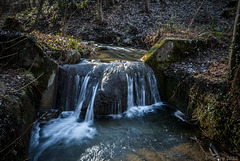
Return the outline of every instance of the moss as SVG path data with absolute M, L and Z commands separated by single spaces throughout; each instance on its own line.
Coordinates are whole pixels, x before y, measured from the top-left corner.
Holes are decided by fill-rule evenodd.
M 196 88 L 192 88 L 190 92 L 190 100 L 192 107 L 194 109 L 193 117 L 198 120 L 200 125 L 208 135 L 225 145 L 227 147 L 237 153 L 240 153 L 240 131 L 239 127 L 240 123 L 239 116 L 239 110 L 235 109 L 230 109 L 231 103 L 237 98 L 231 98 L 229 93 L 224 95 L 220 95 L 219 93 L 214 93 L 210 90 L 204 90 L 200 87 Z
M 157 42 L 147 53 L 147 54 L 142 57 L 142 61 L 143 60 L 156 71 L 156 69 L 163 69 L 171 63 L 178 61 L 192 54 L 196 54 L 197 53 L 203 48 L 205 48 L 205 43 L 199 40 L 195 40 L 177 39 L 171 39 L 167 38 L 169 39 L 162 39 Z
M 18 141 L 1 153 L 1 155 L 4 157 L 1 159 L 6 160 L 14 160 L 18 161 L 26 159 L 28 154 L 27 154 L 30 136 L 30 130 L 26 131 L 24 135 L 22 135 L 25 131 L 31 124 L 34 120 L 35 118 L 36 108 L 39 103 L 40 99 L 38 101 L 39 95 L 36 89 L 35 90 L 33 86 L 27 86 L 29 87 L 23 89 L 21 94 L 8 94 L 8 95 L 4 97 L 4 102 L 0 108 L 1 112 L 0 117 L 5 119 L 4 120 L 6 121 L 0 123 L 3 123 L 0 130 L 7 133 L 3 133 L 3 138 L 1 138 L 1 149 L 3 149 L 8 145 L 9 145 L 16 139 L 20 136 L 22 136 Z
M 150 61 L 152 57 L 153 57 L 155 52 L 157 52 L 158 49 L 165 43 L 166 39 L 162 39 L 158 41 L 147 53 L 147 54 L 142 57 L 142 60 L 146 61 Z

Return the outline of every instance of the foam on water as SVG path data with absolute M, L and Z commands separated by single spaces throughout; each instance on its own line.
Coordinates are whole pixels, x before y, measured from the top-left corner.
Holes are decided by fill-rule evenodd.
M 185 122 L 187 121 L 183 118 L 184 116 L 184 115 L 181 111 L 177 110 L 178 111 L 174 112 L 174 116 Z
M 144 116 L 144 115 L 152 112 L 156 112 L 156 109 L 162 109 L 162 105 L 165 103 L 159 102 L 156 103 L 151 105 L 139 106 L 133 106 L 128 109 L 128 110 L 121 114 L 114 114 L 108 115 L 111 117 L 115 119 L 119 119 L 124 117 L 125 118 L 129 118 L 140 117 Z
M 86 122 L 79 122 L 77 121 L 75 115 L 71 115 L 65 118 L 58 118 L 54 120 L 48 124 L 41 127 L 41 131 L 39 130 L 32 130 L 35 131 L 35 136 L 33 141 L 32 139 L 32 147 L 39 149 L 34 151 L 38 151 L 36 155 L 35 153 L 34 160 L 38 160 L 38 158 L 41 154 L 41 153 L 47 149 L 52 145 L 61 144 L 68 145 L 75 144 L 75 143 L 79 144 L 83 143 L 83 139 L 89 138 L 90 139 L 94 137 L 94 136 L 97 132 L 96 128 L 91 124 L 94 124 L 90 121 Z M 45 140 L 43 144 L 39 144 L 39 136 L 41 136 L 41 140 Z M 38 125 L 34 128 L 39 128 L 40 123 L 38 123 Z

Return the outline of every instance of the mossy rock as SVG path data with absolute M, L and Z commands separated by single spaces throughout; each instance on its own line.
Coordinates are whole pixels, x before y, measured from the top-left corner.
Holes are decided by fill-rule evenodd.
M 147 64 L 153 69 L 157 77 L 158 83 L 160 84 L 160 88 L 159 88 L 163 101 L 168 101 L 170 98 L 174 93 L 173 89 L 177 89 L 178 83 L 182 81 L 178 80 L 177 82 L 178 78 L 167 78 L 164 73 L 165 68 L 170 65 L 170 64 L 181 60 L 189 56 L 194 54 L 198 54 L 200 51 L 206 47 L 206 45 L 203 41 L 199 40 L 176 39 L 171 38 L 168 38 L 164 39 L 160 39 L 142 58 L 145 62 Z M 172 103 L 175 103 L 172 105 L 176 105 L 176 100 L 171 99 Z M 176 80 L 172 82 L 168 82 L 171 80 Z M 182 93 L 187 93 L 186 90 Z M 176 97 L 173 99 L 177 99 Z
M 239 108 L 239 104 L 238 100 L 240 99 L 239 92 L 239 88 L 234 92 L 231 90 L 226 91 L 225 92 L 226 88 L 217 87 L 213 87 L 213 90 L 210 90 L 211 86 L 207 85 L 203 86 L 198 84 L 191 88 L 189 93 L 190 101 L 189 99 L 191 109 L 194 109 L 193 118 L 196 120 L 207 135 L 221 143 L 225 148 L 238 154 L 240 154 L 240 131 L 239 127 L 240 123 L 239 117 L 240 115 Z
M 16 31 L 23 31 L 22 26 L 22 24 L 16 19 L 12 17 L 8 17 L 4 23 L 3 27 L 2 28 L 3 30 Z
M 162 39 L 157 42 L 148 52 L 147 54 L 142 57 L 142 61 L 143 60 L 154 69 L 155 68 L 159 66 L 159 65 L 163 67 L 169 65 L 169 64 L 180 60 L 192 54 L 197 53 L 203 48 L 205 48 L 205 44 L 203 41 L 199 40 L 176 39 L 171 39 L 167 38 L 168 39 Z
M 58 66 L 54 61 L 45 56 L 43 49 L 34 41 L 34 39 L 28 36 L 22 34 L 18 32 L 13 32 L 11 33 L 7 32 L 4 32 L 0 33 L 0 42 L 4 44 L 4 46 L 0 46 L 0 52 L 2 53 L 0 61 L 0 65 L 5 65 L 7 61 L 7 65 L 14 68 L 24 68 L 31 71 L 36 79 L 38 76 L 43 75 L 37 80 L 38 82 L 39 87 L 44 87 L 40 90 L 42 91 L 46 89 L 48 85 L 48 81 L 53 72 L 55 71 Z
M 28 87 L 24 88 L 20 94 L 16 94 L 7 93 L 3 99 L 5 103 L 1 104 L 0 108 L 1 112 L 0 117 L 2 118 L 1 122 L 1 126 L 0 130 L 3 132 L 2 135 L 0 147 L 1 150 L 6 149 L 1 152 L 2 156 L 1 160 L 10 160 L 21 161 L 26 159 L 28 155 L 28 151 L 31 132 L 29 128 L 36 117 L 36 107 L 39 103 L 39 93 L 34 86 L 29 85 Z M 11 146 L 7 147 L 9 145 L 16 139 L 20 136 L 22 136 L 16 143 Z

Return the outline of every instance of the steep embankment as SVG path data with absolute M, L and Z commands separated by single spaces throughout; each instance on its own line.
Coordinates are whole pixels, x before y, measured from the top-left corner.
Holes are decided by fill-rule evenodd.
M 238 154 L 240 150 L 240 144 L 239 140 L 240 134 L 239 127 L 239 110 L 240 104 L 239 89 L 239 85 L 235 83 L 234 88 L 229 87 L 227 77 L 228 73 L 227 68 L 228 61 L 227 56 L 228 52 L 223 50 L 218 52 L 213 52 L 208 43 L 202 41 L 194 40 L 163 39 L 153 46 L 151 49 L 142 59 L 154 69 L 159 78 L 161 86 L 161 90 L 164 95 L 164 100 L 174 105 L 189 114 L 195 122 L 199 123 L 204 132 L 204 135 L 211 139 L 211 142 L 215 142 L 215 145 L 219 145 L 219 151 L 221 146 Z M 206 57 L 208 61 L 204 61 Z
M 1 160 L 22 160 L 26 159 L 30 135 L 30 129 L 35 118 L 36 112 L 40 105 L 42 92 L 49 86 L 48 80 L 58 65 L 46 57 L 43 51 L 29 36 L 18 33 L 1 32 L 0 37 L 0 51 L 1 55 L 0 62 L 0 83 L 0 128 L 0 142 L 1 140 L 0 149 Z

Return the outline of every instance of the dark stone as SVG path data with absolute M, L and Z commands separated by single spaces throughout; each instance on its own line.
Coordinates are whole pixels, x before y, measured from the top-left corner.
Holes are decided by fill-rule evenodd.
M 231 0 L 227 5 L 226 7 L 228 8 L 232 8 L 237 6 L 237 0 Z
M 9 19 L 8 17 L 4 23 L 3 27 L 2 28 L 3 30 L 16 31 L 21 32 L 22 30 L 22 25 L 17 19 L 9 17 Z
M 25 68 L 26 70 L 30 70 L 33 74 L 35 78 L 40 77 L 38 80 L 38 84 L 41 88 L 39 89 L 45 90 L 48 86 L 48 82 L 50 77 L 56 69 L 58 65 L 53 61 L 46 57 L 42 48 L 30 37 L 24 35 L 19 32 L 12 32 L 2 31 L 0 34 L 0 52 L 1 54 L 0 65 L 6 65 L 15 68 Z

